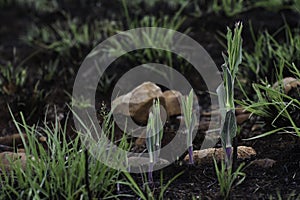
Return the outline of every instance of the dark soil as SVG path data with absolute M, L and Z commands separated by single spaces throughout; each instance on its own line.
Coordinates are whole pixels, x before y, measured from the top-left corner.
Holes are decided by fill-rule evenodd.
M 287 141 L 288 138 L 274 135 L 261 140 L 252 142 L 247 144 L 255 149 L 257 153 L 257 157 L 252 159 L 265 158 L 275 159 L 276 163 L 270 168 L 266 168 L 250 165 L 251 160 L 243 161 L 240 160 L 238 163 L 245 162 L 247 167 L 243 170 L 246 174 L 246 178 L 242 184 L 233 188 L 231 195 L 231 199 L 269 199 L 272 197 L 277 199 L 279 193 L 283 200 L 289 197 L 293 199 L 298 199 L 300 192 L 300 144 L 292 141 Z M 222 199 L 219 195 L 219 188 L 214 169 L 213 161 L 212 163 L 194 167 L 173 165 L 163 170 L 164 177 L 167 181 L 178 173 L 184 170 L 184 174 L 174 181 L 167 190 L 166 195 L 169 199 L 192 199 L 192 197 L 200 197 L 200 199 Z M 159 173 L 157 173 L 156 180 L 159 180 Z
M 283 134 L 271 135 L 260 139 L 247 141 L 243 140 L 245 136 L 255 136 L 266 130 L 259 129 L 253 130 L 257 123 L 253 123 L 253 118 L 243 123 L 241 133 L 238 140 L 238 144 L 253 147 L 258 155 L 244 160 L 239 159 L 236 164 L 246 163 L 242 171 L 246 173 L 246 177 L 242 184 L 232 188 L 230 199 L 271 199 L 272 197 L 276 199 L 280 198 L 285 199 L 300 199 L 300 142 L 299 137 L 293 135 Z M 166 191 L 164 197 L 167 199 L 224 199 L 220 196 L 219 187 L 214 168 L 213 159 L 210 163 L 205 163 L 197 165 L 189 165 L 183 162 L 174 163 L 165 168 L 161 171 L 155 171 L 154 174 L 155 185 L 153 190 L 154 194 L 158 196 L 162 186 L 160 182 L 162 171 L 164 184 L 167 184 L 173 177 L 182 172 L 184 173 L 173 181 Z M 271 159 L 277 162 L 271 166 L 257 166 L 251 162 L 259 159 Z M 145 179 L 144 175 L 139 175 L 133 174 L 133 175 L 142 188 L 145 183 Z M 133 193 L 127 188 L 122 188 L 120 193 Z M 201 143 L 203 137 L 196 137 L 194 143 Z M 221 147 L 220 143 L 216 143 L 216 147 Z M 203 130 L 198 133 L 203 136 Z
M 281 195 L 282 199 L 286 199 L 290 196 L 294 199 L 300 198 L 300 140 L 297 136 L 275 134 L 264 138 L 250 141 L 241 140 L 262 132 L 265 130 L 251 131 L 256 122 L 249 120 L 243 125 L 238 144 L 250 146 L 256 150 L 257 156 L 252 159 L 265 158 L 275 159 L 276 163 L 272 168 L 265 168 L 249 165 L 245 168 L 246 178 L 242 184 L 232 190 L 231 199 L 263 199 L 278 198 L 277 194 Z M 43 120 L 47 106 L 51 106 L 47 115 L 51 121 L 56 113 L 66 116 L 69 112 L 66 105 L 71 101 L 64 91 L 71 93 L 74 79 L 80 63 L 84 58 L 77 58 L 79 63 L 72 66 L 74 74 L 67 72 L 50 82 L 46 82 L 34 72 L 40 65 L 41 57 L 45 56 L 46 60 L 56 57 L 52 53 L 42 52 L 42 54 L 26 62 L 30 67 L 28 73 L 30 73 L 28 83 L 12 95 L 0 95 L 0 135 L 7 135 L 17 133 L 7 106 L 9 105 L 14 116 L 19 120 L 19 112 L 23 112 L 29 124 L 33 124 Z M 226 17 L 222 14 L 218 15 L 209 13 L 199 18 L 189 16 L 184 25 L 186 27 L 192 27 L 192 31 L 189 35 L 200 43 L 209 53 L 218 67 L 224 62 L 221 53 L 224 49 L 216 39 L 221 37 L 217 32 L 226 32 L 226 26 L 233 27 L 235 22 L 240 21 L 244 23 L 243 40 L 244 38 L 243 48 L 249 50 L 254 46 L 249 31 L 249 22 L 250 20 L 255 32 L 267 30 L 272 33 L 276 31 L 284 25 L 284 18 L 291 28 L 299 26 L 299 14 L 286 10 L 275 12 L 259 9 L 254 9 L 230 18 Z M 40 15 L 35 13 L 29 14 L 25 8 L 14 6 L 9 6 L 1 9 L 0 16 L 0 64 L 14 60 L 13 47 L 17 50 L 18 63 L 33 53 L 36 49 L 23 43 L 20 38 L 29 28 L 33 21 L 46 24 L 54 18 L 60 19 L 61 15 L 57 12 Z M 169 186 L 165 194 L 166 199 L 190 199 L 194 197 L 198 199 L 222 199 L 219 195 L 219 188 L 214 169 L 213 163 L 205 165 L 192 166 L 173 164 L 162 170 L 165 183 L 181 171 L 185 172 Z M 75 6 L 63 5 L 63 9 L 82 19 L 90 17 L 102 17 L 114 19 L 118 18 L 117 14 L 121 9 L 120 5 L 104 3 L 101 8 L 102 12 L 96 12 L 94 8 L 91 12 L 84 12 Z M 186 75 L 190 80 L 193 87 L 199 95 L 198 98 L 202 100 L 201 106 L 204 111 L 211 111 L 208 101 L 202 101 L 207 99 L 207 94 L 203 93 L 203 85 L 199 84 L 199 80 L 191 73 Z M 39 89 L 50 93 L 43 93 L 45 98 L 37 101 L 34 97 L 34 85 L 40 80 Z M 103 100 L 109 105 L 110 92 L 98 94 L 99 98 L 97 105 L 98 110 Z M 154 172 L 154 178 L 157 189 L 155 193 L 159 191 L 160 172 Z M 162 10 L 156 9 L 144 11 L 154 14 L 162 13 Z M 142 185 L 141 175 L 134 175 L 138 183 Z M 130 68 L 125 66 L 122 71 L 112 71 L 116 73 L 123 73 Z M 133 193 L 127 188 L 121 189 L 121 193 Z M 167 13 L 171 15 L 175 13 L 171 8 Z M 63 59 L 62 63 L 75 63 Z M 251 160 L 242 161 L 238 161 L 250 164 Z M 84 9 L 89 10 L 88 4 Z

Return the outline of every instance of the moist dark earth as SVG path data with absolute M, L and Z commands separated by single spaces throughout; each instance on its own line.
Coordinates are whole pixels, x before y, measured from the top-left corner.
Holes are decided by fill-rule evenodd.
M 279 193 L 283 200 L 289 198 L 294 199 L 300 198 L 300 139 L 296 136 L 285 134 L 275 134 L 256 140 L 246 141 L 242 140 L 266 131 L 263 129 L 253 130 L 260 120 L 246 120 L 241 127 L 241 131 L 237 144 L 253 147 L 257 153 L 256 157 L 246 160 L 238 160 L 238 162 L 246 162 L 246 180 L 240 185 L 232 189 L 231 199 L 268 199 L 273 198 L 278 199 Z M 61 60 L 63 64 L 72 65 L 73 72 L 64 71 L 62 75 L 49 82 L 43 80 L 35 72 L 44 59 L 53 59 L 56 55 L 43 50 L 39 55 L 35 56 L 27 61 L 29 77 L 25 87 L 11 95 L 0 95 L 0 135 L 7 135 L 16 133 L 8 106 L 9 105 L 13 115 L 19 120 L 19 112 L 23 112 L 29 125 L 43 120 L 48 106 L 47 115 L 50 122 L 55 113 L 66 116 L 69 111 L 66 105 L 71 102 L 66 92 L 71 93 L 76 73 L 84 57 L 77 57 L 75 62 L 68 60 Z M 226 26 L 233 27 L 234 23 L 241 20 L 244 24 L 243 37 L 243 48 L 247 50 L 253 48 L 253 42 L 250 35 L 249 26 L 250 20 L 255 33 L 266 30 L 272 33 L 281 28 L 285 22 L 291 27 L 299 27 L 300 15 L 290 10 L 272 11 L 259 8 L 255 8 L 230 18 L 222 14 L 207 13 L 200 17 L 190 16 L 188 8 L 184 13 L 188 16 L 183 27 L 192 27 L 192 31 L 188 34 L 205 48 L 219 67 L 224 62 L 221 53 L 225 50 L 217 39 L 221 37 L 219 32 L 226 32 Z M 1 27 L 0 32 L 0 63 L 3 64 L 10 60 L 15 60 L 18 64 L 38 49 L 24 43 L 20 38 L 29 29 L 32 22 L 46 24 L 52 21 L 63 18 L 60 12 L 42 14 L 30 12 L 25 8 L 12 5 L 1 9 L 0 16 Z M 165 192 L 165 199 L 220 199 L 219 188 L 214 169 L 213 162 L 196 166 L 175 163 L 162 170 L 165 183 L 178 173 L 185 172 L 173 182 Z M 76 1 L 73 5 L 63 5 L 62 9 L 81 19 L 94 18 L 115 20 L 122 7 L 116 3 L 103 3 L 100 12 L 88 12 L 90 7 L 86 5 L 80 9 L 81 4 Z M 208 95 L 202 92 L 205 88 L 198 77 L 194 77 L 191 71 L 185 75 L 189 79 L 199 98 L 204 111 L 211 112 Z M 266 168 L 250 165 L 251 160 L 267 158 L 277 161 L 272 167 Z M 104 101 L 110 107 L 110 89 L 106 92 L 97 94 L 97 110 Z M 156 8 L 144 11 L 156 15 L 163 12 L 171 16 L 175 11 L 162 5 Z M 45 98 L 38 100 L 34 97 L 34 87 L 39 80 L 38 88 L 44 91 Z M 130 69 L 130 63 L 121 69 L 114 67 L 111 73 L 124 73 Z M 160 172 L 155 172 L 154 177 L 156 188 L 155 193 L 159 191 Z M 139 184 L 144 184 L 140 175 L 133 175 Z M 127 188 L 121 188 L 121 193 L 133 193 Z M 86 48 L 81 55 L 87 55 L 92 48 Z M 69 121 L 70 134 L 74 134 L 70 131 L 73 124 Z M 124 16 L 118 20 L 125 21 Z M 277 37 L 284 39 L 283 34 Z M 15 47 L 16 55 L 12 54 Z M 235 96 L 239 96 L 238 90 Z M 113 64 L 118 65 L 118 61 Z M 113 88 L 113 83 L 109 88 Z

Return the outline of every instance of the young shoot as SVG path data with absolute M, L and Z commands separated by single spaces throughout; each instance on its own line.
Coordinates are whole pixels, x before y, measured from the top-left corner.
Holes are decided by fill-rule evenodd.
M 196 121 L 196 115 L 197 114 L 193 113 L 193 102 L 194 94 L 193 96 L 193 91 L 192 89 L 187 97 L 182 97 L 181 101 L 182 103 L 182 107 L 184 118 L 185 125 L 186 129 L 187 137 L 187 145 L 189 156 L 189 164 L 194 164 L 193 155 L 193 143 L 192 145 L 193 137 L 193 133 Z
M 245 164 L 243 163 L 235 170 L 237 171 L 232 172 L 232 168 L 229 168 L 226 172 L 226 168 L 224 163 L 222 161 L 220 169 L 219 167 L 218 167 L 216 159 L 214 157 L 214 165 L 217 177 L 220 187 L 220 193 L 223 198 L 224 196 L 224 199 L 228 199 L 230 194 L 230 192 L 233 187 L 238 185 L 242 183 L 246 177 L 246 175 L 242 170 Z
M 223 55 L 225 62 L 222 66 L 223 81 L 217 89 L 217 94 L 218 96 L 221 115 L 221 137 L 222 145 L 224 149 L 225 153 L 225 158 L 226 168 L 228 169 L 232 167 L 232 140 L 236 135 L 237 127 L 235 114 L 234 97 L 234 82 L 238 68 L 241 63 L 242 59 L 242 40 L 241 36 L 242 28 L 242 23 L 237 23 L 234 29 L 234 35 L 228 27 L 226 36 L 227 40 L 227 57 L 224 53 Z
M 146 132 L 146 144 L 149 155 L 149 159 L 150 159 L 148 175 L 149 183 L 153 185 L 153 176 L 152 174 L 154 165 L 159 159 L 160 150 L 161 146 L 161 141 L 163 134 L 163 126 L 161 118 L 160 109 L 160 104 L 159 99 L 155 100 L 154 100 L 151 112 L 150 111 L 149 115 Z

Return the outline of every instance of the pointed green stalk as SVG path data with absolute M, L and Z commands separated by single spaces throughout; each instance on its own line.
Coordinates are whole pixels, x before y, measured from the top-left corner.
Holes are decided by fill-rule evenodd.
M 149 114 L 149 115 L 146 132 L 146 144 L 149 155 L 149 159 L 150 159 L 148 175 L 149 183 L 153 184 L 153 175 L 152 177 L 153 168 L 155 164 L 159 159 L 160 150 L 161 146 L 161 141 L 163 134 L 163 126 L 160 113 L 160 104 L 159 99 L 155 100 L 154 99 L 152 110 Z
M 223 74 L 223 83 L 221 83 L 217 89 L 217 94 L 218 96 L 221 115 L 221 137 L 222 145 L 224 149 L 225 153 L 225 158 L 226 168 L 228 169 L 232 167 L 232 140 L 236 135 L 237 127 L 235 114 L 234 95 L 234 82 L 238 68 L 241 63 L 242 59 L 242 40 L 241 36 L 242 28 L 242 23 L 237 23 L 234 29 L 234 34 L 228 27 L 226 36 L 227 40 L 227 57 L 224 53 L 223 55 L 225 62 L 222 66 Z
M 197 114 L 193 113 L 193 100 L 194 96 L 193 94 L 193 90 L 191 90 L 188 96 L 184 98 L 183 96 L 182 99 L 181 99 L 183 111 L 184 119 L 185 124 L 187 133 L 187 146 L 189 154 L 189 164 L 194 164 L 193 155 L 193 143 L 192 145 L 193 137 L 193 133 L 196 122 L 196 115 Z

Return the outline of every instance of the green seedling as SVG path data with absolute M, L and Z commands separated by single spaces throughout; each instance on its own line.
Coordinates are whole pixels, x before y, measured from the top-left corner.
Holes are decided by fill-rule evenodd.
M 146 186 L 142 190 L 133 178 L 128 172 L 123 172 L 127 180 L 127 181 L 122 183 L 125 185 L 128 185 L 137 196 L 142 200 L 162 200 L 164 199 L 164 195 L 171 183 L 184 173 L 184 171 L 181 172 L 177 174 L 164 185 L 163 171 L 162 173 L 161 171 L 160 178 L 160 190 L 158 195 L 155 195 L 153 189 L 147 184 L 143 184 Z
M 212 8 L 214 12 L 218 13 L 221 11 L 223 11 L 225 15 L 231 17 L 244 11 L 248 9 L 245 7 L 245 3 L 244 0 L 225 0 L 217 1 L 219 0 L 214 0 L 213 3 Z
M 238 69 L 238 67 L 242 60 L 242 40 L 241 36 L 242 28 L 242 23 L 237 23 L 234 30 L 234 35 L 228 27 L 226 38 L 227 38 L 227 52 L 228 56 L 223 55 L 225 62 L 222 66 L 223 81 L 217 89 L 217 94 L 218 96 L 221 115 L 221 137 L 222 145 L 224 149 L 225 153 L 225 160 L 227 169 L 232 168 L 232 140 L 236 135 L 237 127 L 235 114 L 234 95 L 234 83 Z
M 159 99 L 155 100 L 154 99 L 152 110 L 149 114 L 148 122 L 147 124 L 146 135 L 147 139 L 146 140 L 146 144 L 149 155 L 149 171 L 148 175 L 149 183 L 153 185 L 153 176 L 152 174 L 155 163 L 158 162 L 159 158 L 160 151 L 161 145 L 161 141 L 163 134 L 163 125 L 161 120 L 160 107 Z
M 5 65 L 0 65 L 0 93 L 6 94 L 9 95 L 13 94 L 19 89 L 23 87 L 26 81 L 27 77 L 27 68 L 19 65 L 17 66 L 13 66 L 15 65 L 11 62 L 9 62 Z M 14 57 L 15 55 L 16 54 L 14 49 Z
M 186 130 L 187 136 L 187 145 L 189 156 L 189 164 L 194 164 L 193 155 L 193 142 L 192 144 L 193 138 L 193 132 L 195 127 L 196 121 L 196 115 L 197 114 L 193 113 L 193 100 L 194 96 L 193 94 L 193 90 L 191 90 L 188 96 L 184 98 L 183 96 L 181 100 L 183 113 Z
M 220 169 L 217 164 L 215 157 L 214 159 L 214 164 L 217 177 L 220 187 L 220 193 L 224 199 L 228 199 L 230 194 L 230 192 L 233 186 L 236 186 L 242 183 L 244 180 L 246 176 L 246 174 L 241 171 L 244 166 L 244 163 L 241 164 L 236 170 L 237 171 L 232 172 L 232 168 L 228 169 L 226 169 L 226 167 L 224 163 L 222 161 Z M 239 181 L 235 183 L 235 181 L 240 177 L 241 177 Z

